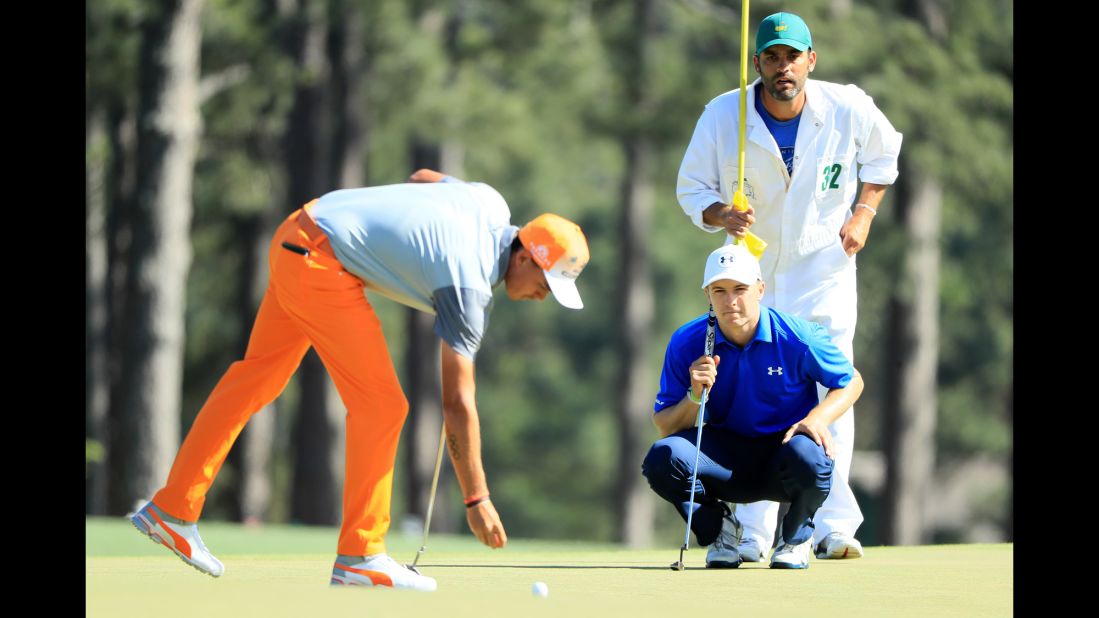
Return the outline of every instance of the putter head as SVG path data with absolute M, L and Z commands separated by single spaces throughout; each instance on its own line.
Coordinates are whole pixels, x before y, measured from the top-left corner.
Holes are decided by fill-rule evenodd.
M 422 575 L 416 566 L 419 559 L 422 555 L 426 548 L 426 546 L 421 546 L 413 560 L 412 564 L 405 564 L 406 568 L 419 575 Z
M 675 562 L 670 565 L 670 568 L 675 571 L 682 571 L 685 569 L 685 565 L 683 561 L 683 557 L 684 553 L 687 548 L 686 542 L 680 549 L 679 559 Z

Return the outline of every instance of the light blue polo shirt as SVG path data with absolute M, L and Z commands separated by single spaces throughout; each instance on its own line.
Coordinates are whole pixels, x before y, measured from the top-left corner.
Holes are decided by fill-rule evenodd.
M 493 288 L 504 279 L 509 261 L 511 244 L 519 230 L 510 223 L 510 210 L 501 195 L 487 184 L 462 181 L 448 176 L 444 182 L 401 184 L 333 191 L 321 197 L 310 213 L 325 233 L 342 267 L 365 282 L 366 287 L 404 305 L 435 315 L 434 332 L 462 355 L 473 360 L 487 326 Z
M 804 418 L 818 403 L 817 382 L 828 388 L 843 388 L 854 378 L 854 367 L 833 342 L 824 327 L 762 305 L 756 336 L 742 349 L 724 337 L 720 328 L 716 328 L 714 354 L 721 357 L 715 384 L 711 390 L 706 408 L 706 422 L 746 436 L 760 436 L 783 431 Z M 677 404 L 690 388 L 689 366 L 705 352 L 706 315 L 702 315 L 679 328 L 672 336 L 667 348 L 654 413 Z

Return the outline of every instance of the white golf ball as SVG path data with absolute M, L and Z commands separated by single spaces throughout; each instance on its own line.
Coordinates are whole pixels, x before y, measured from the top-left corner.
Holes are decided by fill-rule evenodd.
M 538 581 L 533 584 L 532 589 L 532 595 L 539 597 L 547 597 L 549 593 L 548 586 L 544 582 Z

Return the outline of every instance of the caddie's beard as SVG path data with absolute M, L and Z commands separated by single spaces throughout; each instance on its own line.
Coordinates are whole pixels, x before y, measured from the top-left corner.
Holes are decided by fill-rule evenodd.
M 778 76 L 769 81 L 765 81 L 765 86 L 767 91 L 775 100 L 784 101 L 793 101 L 802 91 L 803 85 L 797 84 L 796 80 L 791 80 L 795 83 L 792 88 L 782 91 L 778 90 L 776 86 Z

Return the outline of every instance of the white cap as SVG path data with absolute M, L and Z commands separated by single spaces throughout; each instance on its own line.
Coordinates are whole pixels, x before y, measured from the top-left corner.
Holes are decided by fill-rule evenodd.
M 744 243 L 725 245 L 713 251 L 707 259 L 702 287 L 704 289 L 714 281 L 726 279 L 750 285 L 762 278 L 758 260 L 751 254 Z

